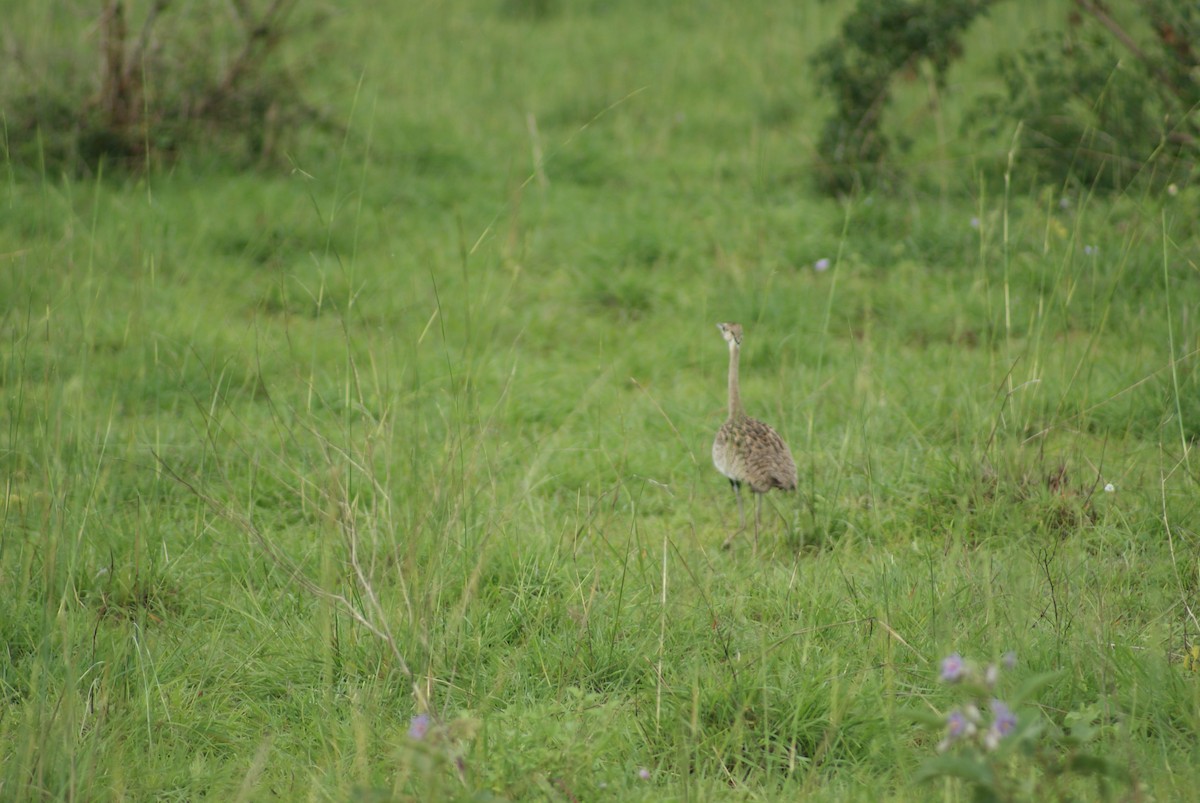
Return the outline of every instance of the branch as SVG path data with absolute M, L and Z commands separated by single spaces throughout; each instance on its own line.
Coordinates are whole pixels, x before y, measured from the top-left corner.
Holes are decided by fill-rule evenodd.
M 1159 68 L 1151 57 L 1145 53 L 1127 31 L 1101 8 L 1089 0 L 1075 0 L 1076 5 L 1094 18 L 1114 36 L 1118 41 L 1149 69 L 1152 74 L 1164 85 L 1168 87 L 1176 97 L 1180 95 L 1169 75 Z
M 136 47 L 129 55 L 124 66 L 124 79 L 128 82 L 133 76 L 134 72 L 142 63 L 149 48 L 151 31 L 160 13 L 169 6 L 171 0 L 157 0 L 148 12 L 140 33 Z
M 279 26 L 295 4 L 295 0 L 275 0 L 257 24 L 248 18 L 244 20 L 247 35 L 242 50 L 233 61 L 220 84 L 220 91 L 223 95 L 233 88 L 244 73 L 249 70 L 253 62 L 275 46 L 279 39 Z
M 103 75 L 99 101 L 111 125 L 118 128 L 123 128 L 127 122 L 127 110 L 129 106 L 125 50 L 126 29 L 124 7 L 122 0 L 111 0 L 102 13 L 100 20 L 103 38 Z
M 196 108 L 196 117 L 204 117 L 208 110 L 227 98 L 246 73 L 271 50 L 277 45 L 281 37 L 281 27 L 298 0 L 273 0 L 272 4 L 257 21 L 249 17 L 247 5 L 241 1 L 236 5 L 246 36 L 242 49 L 233 59 L 221 80 L 201 99 Z

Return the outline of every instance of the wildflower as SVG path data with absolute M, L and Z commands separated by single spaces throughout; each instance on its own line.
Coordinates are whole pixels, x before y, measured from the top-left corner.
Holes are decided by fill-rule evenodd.
M 997 699 L 991 700 L 991 707 L 994 717 L 992 728 L 1002 737 L 1007 735 L 1015 729 L 1017 722 L 1016 716 L 1011 710 L 1007 704 Z
M 1009 650 L 1002 657 L 1001 662 L 1004 668 L 1010 670 L 1016 666 L 1017 658 L 1015 651 Z
M 645 767 L 639 769 L 638 773 L 638 777 L 642 780 L 649 780 L 651 776 L 650 771 Z
M 947 732 L 949 737 L 953 739 L 961 738 L 970 734 L 974 729 L 974 725 L 970 722 L 962 711 L 955 709 L 947 716 Z
M 966 671 L 966 665 L 961 655 L 956 652 L 942 660 L 940 678 L 942 681 L 952 683 L 962 679 Z
M 1099 250 L 1097 246 L 1091 245 L 1085 245 L 1083 249 L 1083 254 L 1090 256 L 1097 254 Z
M 995 686 L 999 678 L 999 667 L 995 664 L 989 664 L 985 671 L 985 677 L 984 675 L 985 684 L 990 688 Z
M 996 749 L 1002 739 L 1015 729 L 1017 722 L 1016 716 L 1006 704 L 999 700 L 994 699 L 991 703 L 991 707 L 994 717 L 992 724 L 984 736 L 983 741 L 985 748 L 990 751 Z
M 983 746 L 986 751 L 993 751 L 999 746 L 1000 738 L 995 729 L 991 728 L 983 735 Z
M 1107 483 L 1104 487 L 1104 491 L 1107 493 L 1112 493 L 1116 491 L 1115 486 L 1111 483 Z
M 969 224 L 972 229 L 979 229 L 981 224 L 980 218 L 976 216 L 972 216 L 969 221 Z
M 829 269 L 831 262 L 829 258 L 822 257 L 816 261 L 813 266 L 814 270 L 818 272 L 823 272 Z
M 976 731 L 976 726 L 962 711 L 955 709 L 947 716 L 946 721 L 947 728 L 946 735 L 937 746 L 938 752 L 946 752 L 955 742 L 972 736 Z
M 409 737 L 418 740 L 422 740 L 426 735 L 430 726 L 430 718 L 428 714 L 421 714 L 412 717 L 408 733 Z

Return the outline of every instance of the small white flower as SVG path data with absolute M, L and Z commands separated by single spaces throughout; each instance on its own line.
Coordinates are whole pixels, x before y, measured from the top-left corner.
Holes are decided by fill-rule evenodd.
M 985 750 L 992 751 L 998 747 L 1000 739 L 999 735 L 994 730 L 990 729 L 985 732 L 983 739 Z
M 822 257 L 816 261 L 813 266 L 814 270 L 818 272 L 823 272 L 829 269 L 831 262 L 829 258 Z
M 1112 493 L 1116 491 L 1115 486 L 1111 483 L 1107 483 L 1104 487 L 1104 491 L 1107 493 Z

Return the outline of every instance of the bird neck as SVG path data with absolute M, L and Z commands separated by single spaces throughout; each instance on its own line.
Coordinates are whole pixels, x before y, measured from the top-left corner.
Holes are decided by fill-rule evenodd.
M 739 382 L 739 346 L 735 343 L 730 343 L 730 358 L 728 380 L 728 402 L 730 419 L 739 419 L 745 417 L 740 397 Z

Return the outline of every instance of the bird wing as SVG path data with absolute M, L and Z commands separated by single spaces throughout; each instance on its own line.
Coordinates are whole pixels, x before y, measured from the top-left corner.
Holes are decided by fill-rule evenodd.
M 745 473 L 753 491 L 762 492 L 775 488 L 791 491 L 797 487 L 797 470 L 789 448 L 778 433 L 770 426 L 755 419 L 748 419 L 738 433 L 739 446 L 744 460 Z

